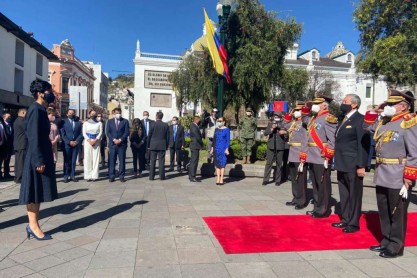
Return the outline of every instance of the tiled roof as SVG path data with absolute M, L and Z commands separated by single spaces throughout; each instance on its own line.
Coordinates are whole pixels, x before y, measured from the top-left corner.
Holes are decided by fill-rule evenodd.
M 313 65 L 316 66 L 323 67 L 348 68 L 352 67 L 350 63 L 345 63 L 336 61 L 332 59 L 326 57 L 322 57 L 317 61 L 313 61 Z M 309 63 L 309 61 L 305 59 L 300 58 L 296 60 L 287 59 L 285 62 L 288 65 L 303 65 L 307 66 Z

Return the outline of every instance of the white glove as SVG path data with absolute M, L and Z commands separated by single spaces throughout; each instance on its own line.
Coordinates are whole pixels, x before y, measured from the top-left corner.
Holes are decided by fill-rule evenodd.
M 407 199 L 408 197 L 408 190 L 406 186 L 404 185 L 403 185 L 400 191 L 399 195 L 403 197 L 401 198 Z
M 325 169 L 328 169 L 328 161 L 329 160 L 325 159 L 323 164 Z
M 300 163 L 298 168 L 298 172 L 301 173 L 303 172 L 304 163 Z

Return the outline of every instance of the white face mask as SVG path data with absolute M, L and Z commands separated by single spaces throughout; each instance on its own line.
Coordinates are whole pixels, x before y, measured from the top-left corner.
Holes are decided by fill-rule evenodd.
M 386 117 L 391 117 L 395 115 L 396 114 L 396 110 L 394 106 L 388 106 L 388 105 L 384 107 L 384 111 L 383 112 Z
M 222 127 L 223 123 L 222 122 L 218 122 L 216 123 L 217 127 Z
M 301 117 L 301 112 L 299 111 L 295 111 L 294 113 L 294 117 L 297 118 Z
M 97 117 L 97 119 L 96 117 L 97 121 L 101 121 L 101 117 Z
M 247 116 L 251 116 L 253 114 L 251 112 L 247 112 L 246 114 Z
M 115 118 L 118 119 L 122 118 L 121 117 L 121 114 L 115 114 Z
M 177 124 L 177 121 L 172 121 L 172 124 L 175 125 Z
M 147 120 L 149 116 L 143 116 L 144 120 Z
M 274 117 L 274 121 L 280 121 L 282 119 L 278 117 Z
M 320 106 L 316 104 L 313 104 L 311 110 L 312 112 L 317 114 L 320 110 Z

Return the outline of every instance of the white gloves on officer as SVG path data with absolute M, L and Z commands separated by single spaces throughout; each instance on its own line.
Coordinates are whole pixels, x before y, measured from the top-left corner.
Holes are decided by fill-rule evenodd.
M 303 171 L 304 163 L 302 163 L 304 162 L 300 163 L 298 169 L 298 173 L 302 173 Z
M 403 185 L 400 191 L 399 195 L 403 197 L 401 198 L 407 199 L 408 197 L 408 190 L 406 186 L 404 185 Z
M 325 159 L 323 164 L 325 169 L 328 169 L 328 161 L 329 160 Z

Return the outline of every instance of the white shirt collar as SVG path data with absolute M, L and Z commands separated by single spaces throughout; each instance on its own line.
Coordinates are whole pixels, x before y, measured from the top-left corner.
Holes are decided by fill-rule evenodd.
M 345 116 L 347 120 L 348 119 L 356 112 L 357 112 L 357 109 L 354 109 L 352 110 Z

